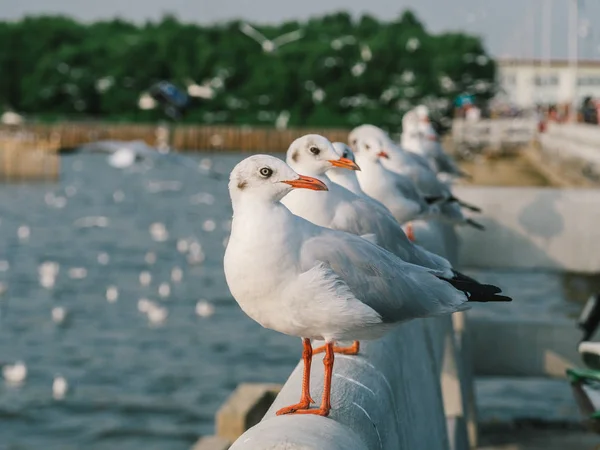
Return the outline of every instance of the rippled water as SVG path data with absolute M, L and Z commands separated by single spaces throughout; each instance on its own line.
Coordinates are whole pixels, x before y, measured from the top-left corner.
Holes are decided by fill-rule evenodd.
M 240 381 L 283 382 L 299 358 L 298 340 L 263 329 L 245 316 L 229 294 L 222 271 L 224 240 L 229 232 L 231 212 L 227 192 L 227 173 L 243 155 L 203 155 L 213 159 L 215 171 L 224 175 L 219 180 L 179 166 L 165 165 L 121 171 L 108 166 L 103 155 L 73 155 L 64 157 L 61 184 L 0 185 L 0 281 L 8 290 L 0 298 L 0 363 L 9 364 L 22 359 L 28 367 L 28 377 L 20 387 L 0 382 L 0 448 L 43 449 L 187 449 L 200 435 L 212 433 L 214 413 Z M 577 314 L 581 305 L 565 302 L 565 296 L 548 287 L 562 285 L 562 281 L 549 274 L 480 274 L 509 287 L 514 294 L 525 290 L 530 301 L 514 304 L 509 314 L 514 316 L 544 313 L 559 316 Z M 138 300 L 145 297 L 167 309 L 168 315 L 163 324 L 152 324 L 146 315 L 138 311 Z M 199 242 L 206 259 L 202 264 L 189 264 L 187 255 L 178 252 L 177 241 L 183 239 Z M 37 268 L 46 261 L 58 262 L 60 269 L 53 288 L 41 287 Z M 52 381 L 58 373 L 66 378 L 70 388 L 63 401 L 52 398 Z M 149 230 L 153 223 L 163 223 L 169 235 L 163 242 L 154 241 Z M 195 313 L 196 303 L 202 299 L 214 305 L 214 316 L 200 317 Z M 65 307 L 68 318 L 60 325 L 52 321 L 52 308 Z M 118 287 L 118 300 L 112 304 L 105 298 L 108 286 Z M 183 279 L 179 284 L 170 281 L 173 267 L 183 269 Z M 151 272 L 151 285 L 141 287 L 139 277 L 141 271 Z M 171 293 L 166 299 L 159 296 L 160 284 L 169 282 Z M 73 279 L 69 275 L 82 275 L 72 268 L 85 268 L 88 274 L 82 279 Z M 108 253 L 108 265 L 98 263 L 99 253 Z M 154 265 L 146 261 L 149 250 L 157 255 Z

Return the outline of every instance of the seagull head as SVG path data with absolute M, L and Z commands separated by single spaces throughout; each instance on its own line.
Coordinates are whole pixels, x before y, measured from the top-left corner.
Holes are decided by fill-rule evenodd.
M 358 140 L 356 146 L 355 156 L 357 161 L 362 165 L 365 165 L 371 163 L 379 163 L 382 158 L 389 159 L 389 154 L 385 151 L 381 140 L 373 136 L 369 136 Z
M 429 109 L 424 105 L 420 105 L 415 108 L 415 112 L 420 122 L 427 123 L 430 121 L 429 116 Z
M 338 154 L 330 141 L 324 137 L 319 135 L 312 134 L 303 136 L 293 141 L 288 150 L 286 156 L 286 160 L 290 167 L 301 173 L 306 173 L 315 176 L 322 176 L 333 167 L 336 167 L 353 170 L 360 170 L 359 166 L 353 161 Z
M 378 127 L 370 124 L 364 124 L 354 128 L 349 134 L 348 138 L 350 146 L 353 151 L 356 151 L 357 147 L 356 147 L 358 140 L 364 138 L 368 136 L 375 136 L 375 137 L 383 140 L 387 135 L 386 135 L 385 131 Z
M 280 159 L 266 155 L 254 155 L 243 160 L 235 166 L 230 175 L 229 190 L 233 201 L 238 198 L 252 198 L 274 203 L 280 200 L 293 189 L 300 188 L 315 190 L 327 190 L 327 186 L 323 182 L 311 177 L 300 175 Z

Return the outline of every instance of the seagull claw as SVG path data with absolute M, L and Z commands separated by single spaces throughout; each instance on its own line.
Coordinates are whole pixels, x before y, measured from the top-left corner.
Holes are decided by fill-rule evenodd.
M 289 411 L 282 412 L 283 410 L 287 410 L 287 408 L 283 408 L 283 409 L 278 411 L 276 415 L 289 414 L 308 414 L 324 416 L 328 416 L 330 411 L 330 409 L 320 408 L 312 409 L 306 408 L 300 409 L 296 409 Z M 296 406 L 298 405 L 294 405 L 292 406 Z
M 310 404 L 315 402 L 310 398 L 303 400 L 299 403 L 282 408 L 276 412 L 276 415 L 280 415 L 293 414 L 301 410 L 307 410 L 310 408 Z
M 360 342 L 355 340 L 351 346 L 343 347 L 334 346 L 333 349 L 334 353 L 342 354 L 347 355 L 358 355 L 360 348 Z M 325 345 L 313 349 L 313 354 L 323 353 L 325 350 Z

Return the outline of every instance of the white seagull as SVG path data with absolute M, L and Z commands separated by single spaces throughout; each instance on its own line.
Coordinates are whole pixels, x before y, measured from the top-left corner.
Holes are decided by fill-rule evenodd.
M 229 188 L 233 209 L 232 229 L 224 260 L 225 275 L 230 291 L 244 312 L 264 327 L 303 339 L 304 370 L 302 395 L 299 403 L 279 410 L 278 414 L 290 413 L 328 415 L 331 408 L 330 400 L 335 340 L 377 339 L 398 323 L 418 318 L 443 315 L 466 309 L 467 295 L 437 277 L 435 271 L 407 263 L 378 246 L 358 236 L 317 226 L 291 213 L 280 201 L 294 188 L 327 189 L 319 180 L 298 174 L 279 159 L 264 155 L 255 155 L 244 160 L 234 168 L 230 176 Z M 312 360 L 311 339 L 325 339 L 325 379 L 321 406 L 317 409 L 310 409 L 310 364 Z
M 448 154 L 446 154 L 440 144 L 438 135 L 431 123 L 428 108 L 423 105 L 420 105 L 415 108 L 404 115 L 402 120 L 403 130 L 401 143 L 404 149 L 427 159 L 431 168 L 440 175 L 442 174 L 454 177 L 469 177 L 469 175 L 462 171 Z
M 124 169 L 130 167 L 140 160 L 162 161 L 166 160 L 189 168 L 198 171 L 198 166 L 192 159 L 177 153 L 169 149 L 163 152 L 149 145 L 142 140 L 125 141 L 113 140 L 101 140 L 81 145 L 74 149 L 76 152 L 89 153 L 104 153 L 108 154 L 108 163 L 115 168 Z M 208 175 L 214 175 L 210 171 Z
M 478 229 L 485 229 L 482 225 L 474 220 L 463 215 L 459 205 L 467 203 L 461 202 L 449 193 L 450 197 L 445 195 L 437 196 L 424 196 L 417 188 L 411 177 L 398 172 L 392 171 L 383 166 L 383 162 L 389 158 L 389 154 L 381 148 L 381 141 L 375 137 L 366 137 L 357 141 L 355 157 L 363 170 L 357 174 L 361 188 L 367 194 L 385 205 L 393 214 L 400 224 L 404 224 L 409 221 L 417 219 L 440 218 L 451 224 L 468 225 Z M 410 211 L 405 207 L 407 199 L 417 202 L 420 208 L 417 212 L 413 207 Z M 475 206 L 470 208 L 478 210 Z
M 355 148 L 359 139 L 371 138 L 377 140 L 379 147 L 388 156 L 381 160 L 382 165 L 389 170 L 408 177 L 412 180 L 420 193 L 433 201 L 445 199 L 444 203 L 457 203 L 461 206 L 475 212 L 481 212 L 480 208 L 462 201 L 454 196 L 446 183 L 440 180 L 437 172 L 432 169 L 427 155 L 408 152 L 394 143 L 387 133 L 380 128 L 372 125 L 361 125 L 350 132 L 349 139 Z M 403 138 L 408 133 L 404 131 Z
M 262 48 L 265 53 L 272 53 L 282 46 L 300 39 L 304 36 L 304 32 L 301 29 L 286 33 L 277 37 L 272 40 L 267 39 L 263 34 L 247 23 L 244 23 L 239 26 L 240 31 L 261 45 Z
M 361 189 L 369 196 L 380 202 L 387 207 L 399 223 L 403 224 L 411 220 L 436 216 L 440 214 L 439 207 L 434 203 L 438 200 L 429 201 L 418 192 L 412 180 L 406 176 L 390 171 L 383 166 L 381 160 L 388 157 L 387 153 L 380 149 L 378 140 L 370 137 L 357 141 L 355 152 L 355 158 L 361 169 L 357 174 Z

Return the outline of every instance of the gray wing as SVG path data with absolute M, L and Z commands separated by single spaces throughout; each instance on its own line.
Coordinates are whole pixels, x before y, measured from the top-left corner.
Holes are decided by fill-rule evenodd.
M 462 172 L 452 158 L 448 155 L 439 147 L 439 151 L 435 155 L 435 160 L 440 172 L 443 172 L 458 175 L 462 174 Z
M 334 229 L 344 231 L 358 235 L 375 234 L 375 243 L 406 262 L 439 271 L 441 275 L 452 278 L 452 267 L 448 261 L 417 246 L 410 242 L 399 223 L 395 220 L 392 214 L 382 205 L 357 196 L 354 200 L 346 203 L 340 203 L 330 227 Z
M 431 170 L 431 166 L 428 160 L 423 156 L 419 154 L 407 151 L 405 151 L 405 153 L 410 161 L 414 163 L 414 164 L 426 169 Z
M 427 210 L 428 206 L 424 199 L 417 189 L 413 181 L 409 177 L 398 174 L 394 174 L 396 175 L 394 183 L 396 188 L 405 198 L 409 199 L 418 203 L 421 208 L 422 212 Z
M 461 309 L 461 305 L 468 300 L 463 293 L 454 289 L 450 284 L 440 280 L 427 269 L 406 263 L 383 249 L 357 236 L 332 230 L 324 230 L 321 234 L 307 239 L 302 246 L 300 256 L 300 266 L 303 271 L 308 271 L 321 263 L 336 275 L 339 281 L 345 284 L 356 298 L 377 312 L 387 324 L 419 318 L 447 314 Z

